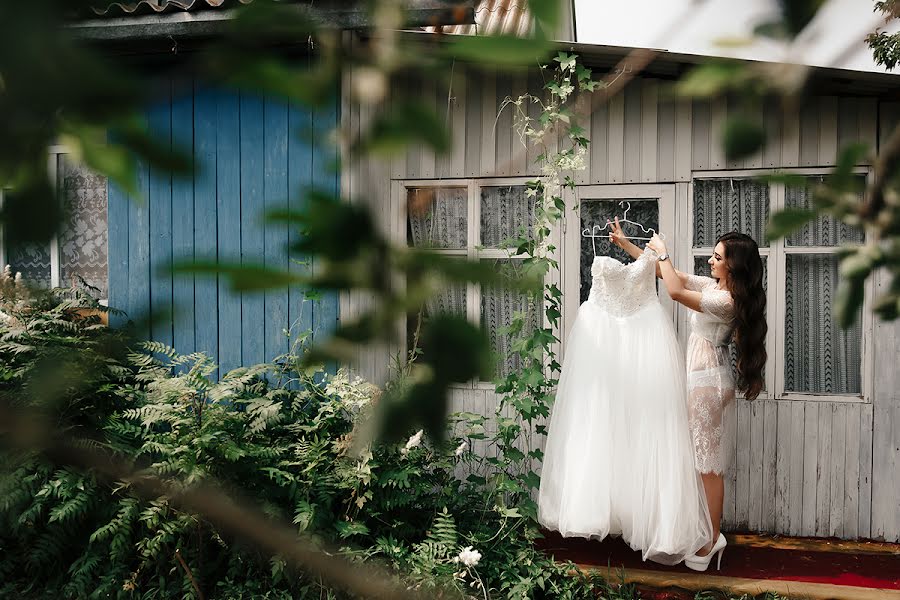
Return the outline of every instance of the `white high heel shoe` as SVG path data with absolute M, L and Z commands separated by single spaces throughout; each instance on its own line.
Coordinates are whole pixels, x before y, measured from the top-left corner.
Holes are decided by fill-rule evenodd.
M 717 570 L 721 570 L 721 561 L 727 542 L 723 534 L 721 532 L 709 553 L 704 556 L 698 556 L 695 554 L 689 556 L 684 559 L 684 564 L 689 568 L 696 571 L 706 571 L 713 557 L 717 555 Z

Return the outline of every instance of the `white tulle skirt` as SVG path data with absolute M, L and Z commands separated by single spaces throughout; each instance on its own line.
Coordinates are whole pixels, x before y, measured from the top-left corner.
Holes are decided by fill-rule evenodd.
M 627 317 L 612 316 L 591 300 L 582 304 L 569 336 L 560 382 L 547 433 L 539 494 L 539 522 L 567 537 L 600 538 L 618 534 L 645 559 L 673 565 L 711 541 L 712 528 L 701 480 L 695 469 L 694 451 L 688 423 L 684 359 L 670 318 L 657 301 Z

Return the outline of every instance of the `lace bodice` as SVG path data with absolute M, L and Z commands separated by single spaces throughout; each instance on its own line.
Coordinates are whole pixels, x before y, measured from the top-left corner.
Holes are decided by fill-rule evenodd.
M 588 301 L 596 304 L 611 314 L 618 316 L 626 316 L 637 312 L 645 307 L 658 301 L 655 283 L 655 268 L 658 256 L 653 250 L 648 248 L 632 263 L 626 264 L 608 256 L 596 256 L 591 268 L 592 285 Z
M 733 331 L 734 307 L 731 295 L 727 290 L 717 289 L 715 280 L 711 278 L 693 275 L 689 275 L 685 285 L 687 289 L 701 292 L 700 311 L 694 311 L 691 320 L 691 331 L 716 346 L 725 346 L 730 342 Z

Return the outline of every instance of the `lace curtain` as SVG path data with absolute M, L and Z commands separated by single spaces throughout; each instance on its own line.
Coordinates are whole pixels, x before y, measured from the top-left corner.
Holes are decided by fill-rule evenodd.
M 413 246 L 447 249 L 467 249 L 467 215 L 468 193 L 467 188 L 410 188 L 407 192 L 408 214 L 408 243 Z
M 853 327 L 843 330 L 836 324 L 832 316 L 834 297 L 838 282 L 838 258 L 834 255 L 789 254 L 786 258 L 785 357 L 785 390 L 799 392 L 855 394 L 861 392 L 861 327 L 859 317 Z
M 533 239 L 534 217 L 534 200 L 525 196 L 527 186 L 503 186 L 499 187 L 482 187 L 481 192 L 480 230 L 481 234 L 481 245 L 488 248 L 509 247 L 507 241 L 518 237 L 524 232 L 526 239 Z
M 835 246 L 845 243 L 862 243 L 864 239 L 863 231 L 859 228 L 845 224 L 828 215 L 822 215 L 815 221 L 808 223 L 785 239 L 786 246 Z M 812 187 L 790 187 L 785 189 L 785 202 L 787 207 L 791 207 L 808 209 L 812 207 Z M 817 184 L 823 181 L 824 177 L 809 177 L 810 184 Z M 862 202 L 862 191 L 858 195 L 858 200 Z M 861 181 L 860 191 L 863 187 Z
M 7 262 L 10 266 L 13 273 L 21 273 L 24 280 L 30 285 L 35 285 L 40 287 L 49 288 L 51 284 L 51 261 L 49 245 L 23 244 L 10 244 L 7 248 Z
M 765 230 L 769 215 L 769 187 L 767 183 L 744 179 L 724 178 L 726 179 L 698 179 L 693 181 L 694 209 L 694 247 L 712 247 L 720 235 L 733 230 L 749 234 L 761 246 L 769 246 L 765 236 Z
M 587 237 L 581 236 L 580 268 L 580 303 L 586 302 L 592 285 L 591 266 L 595 255 L 594 248 L 597 256 L 610 256 L 622 262 L 628 263 L 632 261 L 631 257 L 621 249 L 609 242 L 608 235 L 593 240 Z M 623 216 L 625 208 L 619 206 L 619 200 L 583 200 L 580 206 L 580 231 L 591 230 L 595 224 L 603 226 L 607 220 L 611 220 L 616 216 Z M 659 225 L 659 208 L 657 199 L 629 199 L 630 207 L 628 219 L 658 231 Z M 627 236 L 648 237 L 636 225 L 624 224 L 623 229 Z M 643 247 L 647 242 L 643 240 L 635 240 L 636 245 Z M 608 234 L 608 229 L 601 234 Z
M 541 326 L 542 322 L 540 311 L 541 307 L 535 300 L 526 294 L 506 288 L 486 287 L 482 289 L 481 308 L 481 326 L 488 336 L 491 346 L 497 357 L 496 377 L 503 378 L 508 374 L 520 370 L 522 366 L 520 358 L 513 350 L 513 345 L 520 336 L 515 337 L 503 331 L 511 322 L 515 313 L 522 313 L 527 317 L 523 332 L 527 335 Z M 498 272 L 514 275 L 516 267 L 522 262 L 514 259 L 497 259 L 492 261 Z
M 58 162 L 58 188 L 63 204 L 65 219 L 59 237 L 61 286 L 71 285 L 80 286 L 80 278 L 98 291 L 88 290 L 101 298 L 108 297 L 108 266 L 107 243 L 108 235 L 107 212 L 107 187 L 105 178 L 92 172 L 82 165 L 75 164 L 60 156 Z

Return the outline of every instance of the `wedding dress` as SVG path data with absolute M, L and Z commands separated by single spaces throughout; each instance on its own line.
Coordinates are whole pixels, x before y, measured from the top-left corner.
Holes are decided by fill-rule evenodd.
M 712 528 L 701 481 L 695 469 L 694 449 L 688 423 L 685 364 L 670 317 L 659 303 L 655 283 L 656 253 L 646 248 L 634 263 L 624 264 L 608 256 L 595 257 L 591 270 L 593 281 L 589 299 L 581 305 L 567 342 L 564 364 L 547 433 L 538 502 L 539 523 L 568 537 L 601 538 L 618 534 L 647 560 L 674 565 L 712 540 Z

